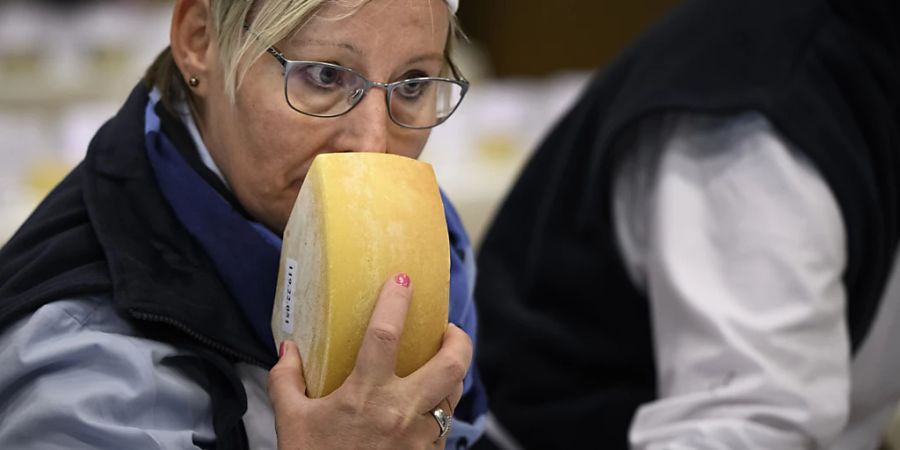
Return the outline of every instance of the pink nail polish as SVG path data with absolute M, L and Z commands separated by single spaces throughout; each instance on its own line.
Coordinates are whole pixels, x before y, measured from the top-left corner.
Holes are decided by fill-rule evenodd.
M 410 279 L 408 275 L 404 273 L 403 273 L 396 275 L 395 280 L 396 284 L 400 285 L 404 287 L 409 287 L 410 283 Z
M 279 346 L 279 358 L 281 358 L 283 356 L 284 352 L 285 343 L 286 342 L 282 341 Z

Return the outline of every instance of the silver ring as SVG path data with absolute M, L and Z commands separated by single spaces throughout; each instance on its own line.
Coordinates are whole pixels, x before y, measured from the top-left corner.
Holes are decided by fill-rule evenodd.
M 441 408 L 437 408 L 433 410 L 432 409 L 431 413 L 437 422 L 440 428 L 440 433 L 437 440 L 439 440 L 445 437 L 449 434 L 451 427 L 453 419 L 452 415 L 448 414 Z

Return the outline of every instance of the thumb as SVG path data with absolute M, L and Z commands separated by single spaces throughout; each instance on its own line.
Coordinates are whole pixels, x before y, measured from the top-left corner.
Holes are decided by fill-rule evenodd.
M 268 394 L 271 402 L 276 412 L 291 404 L 295 404 L 306 399 L 306 386 L 302 368 L 302 360 L 296 345 L 292 340 L 284 340 L 280 347 L 280 359 L 269 372 L 268 379 Z

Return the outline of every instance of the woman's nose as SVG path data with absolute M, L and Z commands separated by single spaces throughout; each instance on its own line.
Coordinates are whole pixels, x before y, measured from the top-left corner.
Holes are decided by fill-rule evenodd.
M 393 126 L 388 111 L 384 89 L 370 89 L 355 107 L 346 115 L 347 121 L 346 132 L 349 138 L 345 143 L 347 151 L 387 153 L 388 147 L 389 127 Z

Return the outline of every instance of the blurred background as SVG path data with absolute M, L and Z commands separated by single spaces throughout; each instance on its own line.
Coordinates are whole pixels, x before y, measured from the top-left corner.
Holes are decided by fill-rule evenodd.
M 667 0 L 463 0 L 458 16 L 471 41 L 460 47 L 454 58 L 472 84 L 471 92 L 455 115 L 445 124 L 435 129 L 422 158 L 433 164 L 441 185 L 456 205 L 477 247 L 495 210 L 526 159 L 541 138 L 576 97 L 590 75 L 610 62 L 632 39 L 679 1 Z M 0 246 L 7 240 L 47 192 L 80 161 L 95 130 L 115 112 L 156 55 L 167 45 L 172 0 L 0 0 Z M 885 449 L 900 449 L 900 434 L 895 426 L 887 431 Z
M 592 71 L 606 64 L 632 38 L 677 1 L 673 0 L 558 0 L 551 2 L 532 0 L 462 0 L 459 18 L 471 41 L 454 56 L 465 75 L 472 81 L 472 89 L 458 111 L 447 123 L 435 129 L 422 159 L 432 163 L 442 186 L 456 204 L 477 246 L 492 214 L 518 170 L 545 131 L 574 99 Z M 8 239 L 44 195 L 81 159 L 95 130 L 115 113 L 154 56 L 167 45 L 172 0 L 0 0 L 0 245 Z

